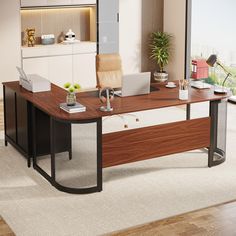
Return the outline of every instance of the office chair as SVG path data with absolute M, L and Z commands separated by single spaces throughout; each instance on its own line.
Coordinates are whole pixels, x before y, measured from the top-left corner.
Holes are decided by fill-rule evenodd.
M 122 84 L 122 74 L 123 74 L 122 70 L 121 59 L 119 54 L 98 54 L 96 57 L 96 68 L 97 88 L 101 89 L 105 87 L 117 88 L 121 88 Z M 123 120 L 124 124 L 124 128 L 128 128 L 128 124 L 126 118 L 125 120 L 125 116 L 131 116 L 135 118 L 136 122 L 140 121 L 139 120 L 137 116 L 133 114 L 125 114 L 121 115 L 115 115 L 117 116 Z

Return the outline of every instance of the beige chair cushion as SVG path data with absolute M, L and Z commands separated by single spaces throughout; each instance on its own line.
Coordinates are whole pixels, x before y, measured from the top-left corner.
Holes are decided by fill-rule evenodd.
M 122 72 L 121 61 L 119 54 L 98 54 L 96 57 L 96 61 L 97 81 L 97 87 L 109 87 L 116 88 L 121 87 Z
M 99 83 L 99 87 L 102 88 L 106 87 L 117 88 L 121 87 L 121 80 L 122 74 L 120 70 L 116 71 L 111 71 L 97 72 L 97 76 Z
M 98 54 L 96 57 L 96 67 L 97 71 L 101 72 L 102 71 L 111 71 L 122 70 L 121 63 L 121 59 L 119 55 L 120 54 Z

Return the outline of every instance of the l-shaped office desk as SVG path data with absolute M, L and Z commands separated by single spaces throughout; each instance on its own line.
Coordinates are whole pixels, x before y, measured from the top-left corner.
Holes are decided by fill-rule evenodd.
M 85 112 L 70 114 L 63 111 L 59 108 L 59 104 L 65 101 L 66 94 L 65 90 L 53 84 L 50 92 L 34 93 L 29 92 L 20 86 L 18 81 L 3 83 L 4 93 L 5 146 L 8 142 L 12 145 L 22 154 L 27 158 L 29 168 L 33 158 L 33 167 L 55 187 L 60 190 L 71 193 L 89 193 L 102 191 L 102 168 L 138 161 L 203 148 L 208 148 L 208 166 L 211 167 L 220 164 L 225 161 L 226 135 L 227 95 L 215 95 L 212 89 L 208 89 L 200 90 L 192 88 L 189 89 L 189 99 L 185 101 L 178 100 L 178 88 L 168 89 L 163 85 L 157 84 L 151 85 L 159 89 L 146 95 L 119 98 L 115 98 L 112 104 L 114 111 L 109 113 L 100 112 L 99 108 L 101 105 L 97 91 L 91 92 L 82 92 L 77 94 L 77 100 L 88 108 Z M 96 185 L 82 188 L 73 188 L 59 184 L 57 180 L 55 165 L 56 153 L 68 151 L 70 160 L 72 158 L 71 125 L 77 123 L 83 124 L 90 123 L 96 123 L 96 129 L 97 133 L 96 142 L 97 159 L 96 176 Z M 186 105 L 186 120 L 175 122 L 128 130 L 105 134 L 102 134 L 102 117 L 147 110 L 164 108 L 181 105 Z M 190 109 L 190 105 L 194 103 L 206 102 L 209 101 L 209 116 L 201 118 L 191 119 Z M 51 174 L 49 174 L 38 165 L 38 158 L 43 155 L 50 155 L 51 161 Z

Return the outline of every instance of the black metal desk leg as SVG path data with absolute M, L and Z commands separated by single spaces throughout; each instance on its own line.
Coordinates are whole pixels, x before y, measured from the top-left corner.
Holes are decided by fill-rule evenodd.
M 226 133 L 227 111 L 227 101 L 223 100 L 221 101 L 211 101 L 210 104 L 211 129 L 210 138 L 210 146 L 208 152 L 208 167 L 210 167 L 218 165 L 224 162 L 226 157 L 225 150 L 226 152 Z
M 37 145 L 36 134 L 36 119 L 35 108 L 32 104 L 31 112 L 32 120 L 32 148 L 33 164 L 34 169 L 37 164 L 36 151 L 37 146 L 35 145 Z
M 5 145 L 6 147 L 8 144 L 8 143 L 6 139 L 6 103 L 5 99 L 6 101 L 5 96 L 5 87 L 3 84 L 3 96 L 4 100 L 3 98 L 4 105 L 3 103 L 4 107 L 4 131 Z
M 55 136 L 54 138 L 55 134 L 54 120 L 51 116 L 50 119 L 50 145 L 51 161 L 51 184 L 54 185 L 55 185 Z
M 58 183 L 56 169 L 57 165 L 56 162 L 56 158 L 55 160 L 58 145 L 57 140 L 57 131 L 56 126 L 57 128 L 58 122 L 68 122 L 66 121 L 62 121 L 54 119 L 56 118 L 50 117 L 50 146 L 51 152 L 50 150 L 51 158 L 51 176 L 48 176 L 42 169 L 38 168 L 38 169 L 43 176 L 48 179 L 51 184 L 56 188 L 59 190 L 70 193 L 79 194 L 84 194 L 98 192 L 102 191 L 102 118 L 88 120 L 82 123 L 83 124 L 95 123 L 96 125 L 96 137 L 93 138 L 95 138 L 97 142 L 96 147 L 96 155 L 97 159 L 96 176 L 97 177 L 96 184 L 95 186 L 83 187 L 76 187 L 64 186 L 66 185 L 60 183 L 60 180 Z M 70 143 L 69 148 L 69 152 L 71 156 L 72 154 L 72 144 Z M 80 123 L 76 121 L 72 123 Z
M 98 191 L 102 191 L 102 184 L 103 180 L 102 175 L 102 119 L 100 118 L 97 122 L 97 185 Z
M 186 106 L 186 120 L 190 120 L 191 116 L 191 106 L 192 105 L 188 104 Z
M 72 139 L 71 126 L 70 129 L 70 145 L 68 146 L 70 146 L 68 154 L 69 154 L 69 160 L 72 160 L 72 145 L 71 141 L 72 143 Z

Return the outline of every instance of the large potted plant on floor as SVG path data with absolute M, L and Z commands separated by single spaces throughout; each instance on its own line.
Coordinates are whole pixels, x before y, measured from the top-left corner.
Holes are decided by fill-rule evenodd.
M 159 70 L 159 71 L 154 72 L 154 79 L 159 82 L 164 82 L 168 79 L 168 75 L 164 69 L 164 68 L 169 62 L 171 47 L 171 41 L 172 35 L 169 34 L 165 32 L 161 32 L 160 31 L 156 32 L 153 32 L 151 35 L 151 41 L 150 45 L 151 51 L 151 59 L 152 59 L 158 64 Z

